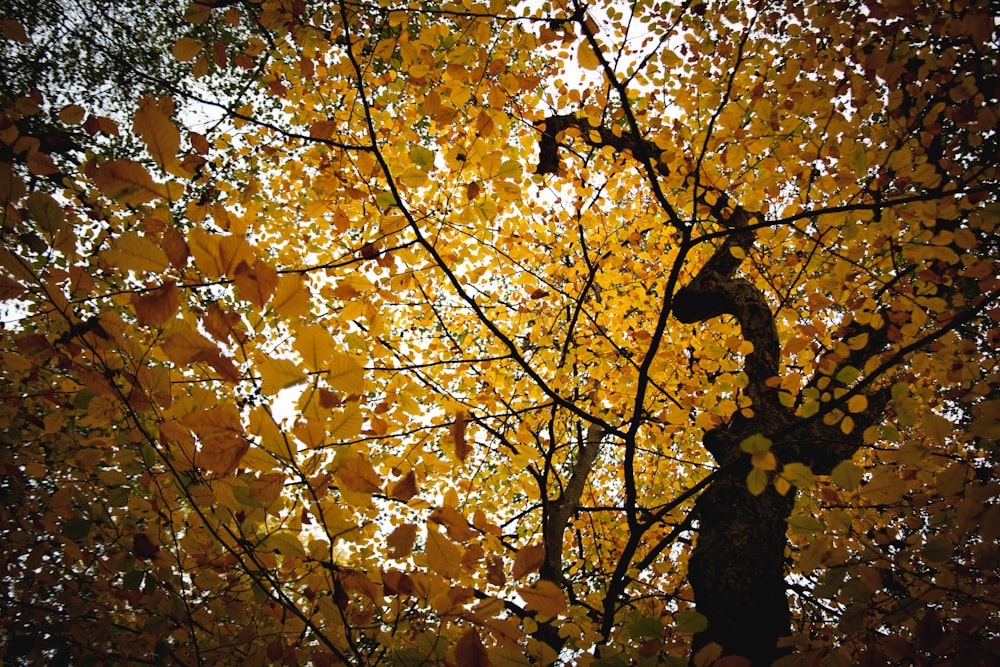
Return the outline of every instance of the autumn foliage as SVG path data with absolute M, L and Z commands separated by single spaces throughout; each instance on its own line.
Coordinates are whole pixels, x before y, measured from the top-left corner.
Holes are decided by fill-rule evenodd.
M 1000 368 L 998 29 L 988 1 L 488 2 L 193 1 L 171 56 L 190 67 L 189 89 L 158 89 L 155 76 L 127 119 L 81 104 L 55 105 L 34 89 L 0 100 L 0 315 L 0 540 L 0 656 L 7 664 L 622 665 L 990 665 L 1000 656 Z M 246 85 L 218 123 L 206 124 L 193 92 L 209 73 Z M 11 48 L 35 38 L 13 15 L 0 26 Z M 213 33 L 215 23 L 248 28 Z

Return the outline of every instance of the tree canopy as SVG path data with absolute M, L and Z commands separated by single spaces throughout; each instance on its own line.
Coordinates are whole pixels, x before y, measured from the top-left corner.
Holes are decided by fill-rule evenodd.
M 634 2 L 194 0 L 178 22 L 114 17 L 126 26 L 156 24 L 175 62 L 84 59 L 63 71 L 6 72 L 0 111 L 0 314 L 1 659 L 11 664 L 581 665 L 991 665 L 1000 653 L 1000 371 L 996 357 L 1000 331 L 997 20 L 988 1 L 765 0 Z M 125 75 L 128 115 L 117 118 L 76 79 L 116 69 Z M 0 23 L 6 48 L 39 52 L 52 27 L 12 11 Z M 228 87 L 223 122 L 204 128 L 206 80 Z M 26 68 L 28 60 L 4 57 L 4 68 Z

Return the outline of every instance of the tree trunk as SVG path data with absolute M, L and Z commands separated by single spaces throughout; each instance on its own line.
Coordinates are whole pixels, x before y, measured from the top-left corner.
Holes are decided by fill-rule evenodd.
M 785 652 L 777 647 L 778 639 L 790 634 L 790 615 L 784 575 L 784 552 L 786 544 L 786 519 L 793 506 L 793 492 L 781 497 L 771 486 L 759 496 L 752 496 L 744 482 L 749 468 L 737 465 L 711 484 L 698 499 L 696 506 L 699 528 L 697 543 L 689 562 L 689 579 L 694 591 L 697 610 L 708 618 L 708 629 L 695 635 L 692 656 L 712 642 L 722 645 L 724 655 L 738 655 L 748 658 L 755 667 L 770 665 Z

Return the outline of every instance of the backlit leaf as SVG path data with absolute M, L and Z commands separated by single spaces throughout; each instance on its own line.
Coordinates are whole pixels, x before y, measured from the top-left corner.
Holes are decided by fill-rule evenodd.
M 194 38 L 182 37 L 176 41 L 171 50 L 172 54 L 178 61 L 185 62 L 193 60 L 198 54 L 204 46 L 203 42 Z
M 833 470 L 831 476 L 833 483 L 845 491 L 852 492 L 858 488 L 863 478 L 864 471 L 850 461 L 845 460 L 839 463 Z
M 135 310 L 138 322 L 142 325 L 161 325 L 173 318 L 177 311 L 180 303 L 180 292 L 175 281 L 167 281 L 157 288 L 145 294 L 133 294 L 130 298 L 132 305 Z
M 461 549 L 438 531 L 435 525 L 428 523 L 426 540 L 424 552 L 427 560 L 427 564 L 430 569 L 447 579 L 452 579 L 458 575 L 462 553 Z
M 297 385 L 307 379 L 306 373 L 293 361 L 287 359 L 268 357 L 256 363 L 256 368 L 262 379 L 261 390 L 265 395 L 273 395 L 284 389 Z
M 679 612 L 674 615 L 675 627 L 676 631 L 686 634 L 692 634 L 704 631 L 708 626 L 708 619 L 702 614 L 694 609 L 686 609 Z
M 526 609 L 539 612 L 544 617 L 555 617 L 564 612 L 568 606 L 562 590 L 554 583 L 541 579 L 532 586 L 517 589 L 518 594 L 524 599 Z
M 337 468 L 336 474 L 345 488 L 355 492 L 371 494 L 382 490 L 382 479 L 375 471 L 370 461 L 359 457 L 351 457 L 341 461 Z
M 103 253 L 102 257 L 110 264 L 126 271 L 147 272 L 156 273 L 166 268 L 169 262 L 164 252 L 153 240 L 134 231 L 129 231 L 122 234 L 113 241 L 111 248 Z
M 180 133 L 169 116 L 151 96 L 144 96 L 139 103 L 139 109 L 133 119 L 133 130 L 141 136 L 150 154 L 160 167 L 164 169 L 178 164 L 177 156 L 180 148 Z

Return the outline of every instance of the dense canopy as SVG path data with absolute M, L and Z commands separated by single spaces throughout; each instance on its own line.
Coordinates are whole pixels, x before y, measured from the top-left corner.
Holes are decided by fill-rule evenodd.
M 0 107 L 0 397 L 0 657 L 7 664 L 620 665 L 991 665 L 1000 653 L 1000 368 L 997 21 L 989 1 L 834 0 L 431 2 L 299 0 L 196 0 L 159 30 L 165 50 L 131 62 L 126 49 L 58 71 L 7 71 Z M 6 69 L 25 68 L 54 30 L 11 9 L 1 20 Z M 85 89 L 119 74 L 127 112 Z M 157 25 L 155 3 L 134 25 Z

